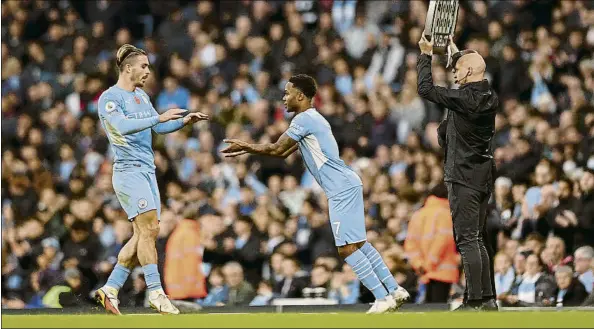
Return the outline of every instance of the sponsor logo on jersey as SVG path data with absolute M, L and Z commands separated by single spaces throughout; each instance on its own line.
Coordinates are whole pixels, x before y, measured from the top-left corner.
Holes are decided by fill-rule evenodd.
M 153 113 L 150 111 L 142 111 L 144 112 L 140 112 L 130 113 L 125 116 L 129 119 L 141 119 L 151 117 L 153 116 Z
M 147 207 L 148 203 L 146 199 L 140 199 L 138 202 L 138 207 L 141 209 L 143 209 Z

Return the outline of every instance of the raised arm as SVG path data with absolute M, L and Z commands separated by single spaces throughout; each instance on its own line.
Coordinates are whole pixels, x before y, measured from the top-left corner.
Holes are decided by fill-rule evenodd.
M 419 54 L 417 65 L 418 79 L 418 88 L 417 90 L 420 97 L 435 103 L 446 107 L 451 110 L 459 112 L 465 112 L 464 99 L 464 91 L 455 89 L 449 89 L 434 85 L 431 70 L 431 56 L 426 54 Z

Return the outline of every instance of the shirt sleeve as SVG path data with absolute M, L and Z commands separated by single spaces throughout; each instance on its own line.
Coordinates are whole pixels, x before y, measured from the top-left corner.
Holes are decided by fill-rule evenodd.
M 159 119 L 158 115 L 153 116 L 146 118 L 134 119 L 136 118 L 127 118 L 124 113 L 120 102 L 115 97 L 111 97 L 101 97 L 99 101 L 99 114 L 100 118 L 105 124 L 109 134 L 124 135 L 132 134 L 149 128 L 159 123 Z
M 417 64 L 418 82 L 417 91 L 420 97 L 437 104 L 442 105 L 453 111 L 464 113 L 468 113 L 465 104 L 470 102 L 469 96 L 462 90 L 458 89 L 450 89 L 434 85 L 431 70 L 431 56 L 422 53 L 418 58 Z
M 178 118 L 180 119 L 172 120 L 165 122 L 159 123 L 154 126 L 153 127 L 153 131 L 154 131 L 159 134 L 166 134 L 174 132 L 180 129 L 184 126 L 183 118 Z M 157 118 L 159 114 L 154 107 L 150 101 L 148 102 L 150 103 L 152 110 L 153 114 L 157 116 Z M 149 99 L 148 95 L 144 95 Z M 186 112 L 186 116 L 188 113 L 190 112 Z
M 305 137 L 310 134 L 309 126 L 308 121 L 306 116 L 302 114 L 295 116 L 286 132 L 289 137 L 298 142 Z

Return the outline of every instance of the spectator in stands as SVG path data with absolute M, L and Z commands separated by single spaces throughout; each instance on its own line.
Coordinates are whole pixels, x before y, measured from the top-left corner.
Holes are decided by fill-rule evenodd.
M 558 181 L 557 191 L 558 205 L 551 210 L 547 215 L 549 225 L 553 234 L 562 238 L 566 242 L 568 250 L 573 250 L 575 235 L 578 223 L 577 218 L 574 213 L 577 201 L 573 194 L 573 182 L 567 178 L 563 178 Z
M 554 298 L 554 294 L 556 287 L 555 282 L 553 277 L 545 272 L 545 267 L 538 255 L 534 254 L 530 254 L 526 259 L 526 272 L 513 284 L 509 293 L 505 294 L 502 299 L 503 305 L 514 306 L 547 306 L 552 305 Z
M 542 256 L 543 260 L 548 267 L 549 271 L 555 271 L 557 266 L 560 266 L 570 264 L 572 261 L 572 256 L 566 256 L 566 249 L 564 240 L 558 237 L 552 236 L 547 239 L 544 252 Z
M 555 277 L 557 285 L 556 300 L 555 299 L 556 306 L 580 306 L 582 303 L 588 295 L 584 286 L 581 281 L 574 277 L 572 268 L 568 266 L 559 266 L 555 272 Z
M 515 280 L 516 276 L 514 270 L 512 266 L 512 260 L 507 254 L 500 252 L 495 256 L 494 260 L 495 282 L 496 294 L 499 300 L 501 300 L 501 296 L 510 291 L 511 287 Z
M 594 291 L 590 293 L 590 294 L 586 299 L 582 305 L 583 306 L 594 306 Z M 594 259 L 591 263 L 590 268 L 590 270 L 594 271 Z
M 325 266 L 321 265 L 317 265 L 312 268 L 311 274 L 311 279 L 309 285 L 303 289 L 303 293 L 304 297 L 328 298 L 329 293 L 332 274 L 330 270 Z
M 207 296 L 203 299 L 198 302 L 203 306 L 220 306 L 224 305 L 229 295 L 229 291 L 227 286 L 225 284 L 225 279 L 222 270 L 219 268 L 214 268 L 210 273 L 208 281 L 209 285 L 209 292 Z
M 330 283 L 330 290 L 328 298 L 336 300 L 341 304 L 356 304 L 360 296 L 360 288 L 359 290 L 360 283 L 351 267 L 345 263 L 342 268 L 342 271 L 335 272 Z
M 529 252 L 520 252 L 515 254 L 514 253 L 513 265 L 514 271 L 516 276 L 514 282 L 517 282 L 525 272 L 526 268 L 526 262 L 527 256 L 531 253 Z
M 173 108 L 187 108 L 188 103 L 189 99 L 189 93 L 188 89 L 179 85 L 177 79 L 171 76 L 164 79 L 164 89 L 162 93 L 158 95 L 157 102 L 157 109 L 161 111 Z
M 594 289 L 594 269 L 592 269 L 592 265 L 594 262 L 594 249 L 590 246 L 584 246 L 579 248 L 575 251 L 574 256 L 575 275 L 584 286 L 588 293 L 592 293 Z
M 261 246 L 260 240 L 256 234 L 256 230 L 253 226 L 252 220 L 246 216 L 239 216 L 236 220 L 233 229 L 237 237 L 234 242 L 234 249 L 232 258 L 240 263 L 245 271 L 246 279 L 251 285 L 255 285 L 261 278 L 260 272 L 262 267 L 262 263 L 259 251 Z
M 578 212 L 579 232 L 580 242 L 587 245 L 594 246 L 594 169 L 590 168 L 587 168 L 579 181 L 581 192 L 581 197 L 579 201 Z
M 282 269 L 283 279 L 275 286 L 274 292 L 279 295 L 280 298 L 301 298 L 303 295 L 303 289 L 307 286 L 308 282 L 305 277 L 298 276 L 300 268 L 298 262 L 293 258 L 285 258 L 282 262 Z
M 225 302 L 225 305 L 233 306 L 248 305 L 255 296 L 256 294 L 254 288 L 245 279 L 243 269 L 239 263 L 235 262 L 228 262 L 223 269 L 223 274 L 225 278 L 225 282 L 228 287 L 228 295 Z
M 260 282 L 258 288 L 257 292 L 257 296 L 250 302 L 249 306 L 260 306 L 269 305 L 275 296 L 273 292 L 273 287 L 271 282 L 265 280 Z
M 75 307 L 83 305 L 92 305 L 94 304 L 90 296 L 90 286 L 83 281 L 82 273 L 75 268 L 71 268 L 64 271 L 64 283 L 53 287 L 47 292 L 43 298 L 43 304 L 47 307 L 59 308 L 66 307 Z

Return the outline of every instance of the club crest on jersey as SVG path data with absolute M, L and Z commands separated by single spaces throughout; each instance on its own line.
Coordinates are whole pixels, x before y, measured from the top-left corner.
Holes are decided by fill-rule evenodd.
M 148 203 L 146 199 L 140 199 L 138 202 L 138 207 L 141 209 L 143 209 L 147 207 Z
M 136 104 L 140 104 L 140 99 L 136 96 L 134 97 Z
M 114 102 L 112 101 L 108 101 L 105 106 L 105 109 L 107 113 L 109 113 L 115 110 L 116 108 L 116 106 Z

